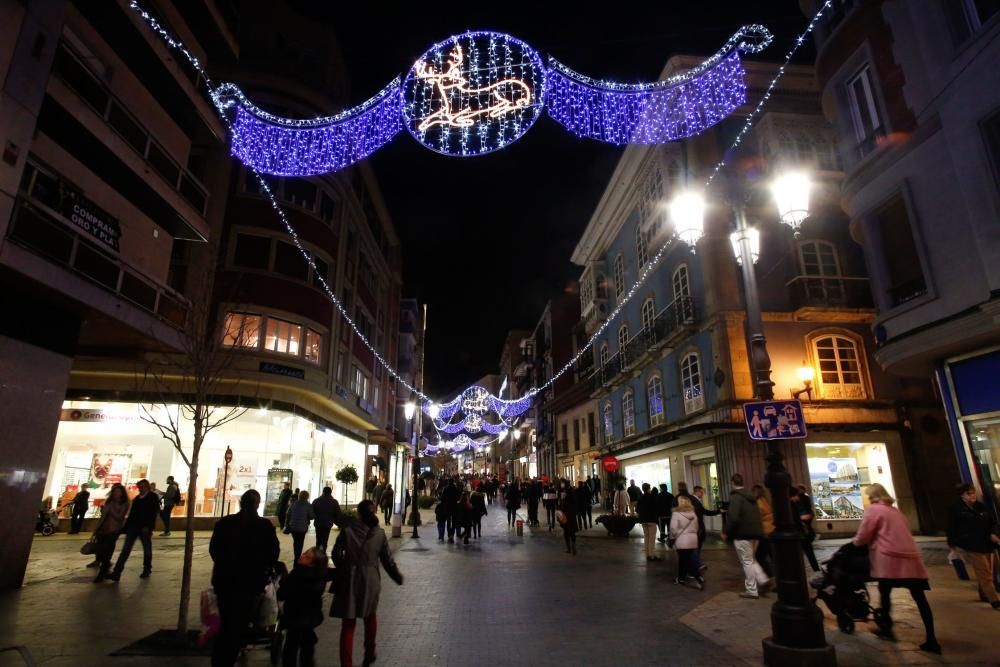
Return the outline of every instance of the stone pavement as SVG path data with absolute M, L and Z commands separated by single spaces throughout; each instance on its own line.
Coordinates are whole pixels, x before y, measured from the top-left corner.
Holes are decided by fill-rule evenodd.
M 576 558 L 565 553 L 559 529 L 527 528 L 520 537 L 506 527 L 504 510 L 494 504 L 485 522 L 483 540 L 468 546 L 438 542 L 433 522 L 422 527 L 419 541 L 405 536 L 390 541 L 406 580 L 402 588 L 383 577 L 383 595 L 379 611 L 378 665 L 426 667 L 487 663 L 491 666 L 561 664 L 610 665 L 760 665 L 760 639 L 768 633 L 769 603 L 738 599 L 742 577 L 732 552 L 720 544 L 706 549 L 709 583 L 705 593 L 671 583 L 676 559 L 669 553 L 663 562 L 646 563 L 639 538 L 612 540 L 600 529 L 582 532 Z M 141 552 L 134 552 L 120 584 L 91 585 L 93 571 L 82 568 L 87 559 L 76 552 L 83 540 L 74 536 L 36 537 L 26 585 L 18 591 L 0 594 L 0 646 L 27 644 L 39 665 L 60 666 L 167 664 L 178 667 L 209 664 L 206 658 L 108 657 L 109 653 L 175 622 L 182 539 L 178 535 L 155 539 L 154 574 L 149 580 L 139 580 Z M 947 565 L 931 565 L 934 591 L 930 594 L 948 664 L 1000 664 L 989 650 L 992 637 L 1000 628 L 1000 614 L 975 601 L 975 591 L 955 579 Z M 841 665 L 910 664 L 927 658 L 912 646 L 920 623 L 911 605 L 898 597 L 900 644 L 879 643 L 862 624 L 854 636 L 841 635 L 831 623 L 826 636 L 836 644 Z M 211 562 L 207 554 L 208 533 L 196 536 L 192 621 L 197 622 L 197 593 L 208 584 Z M 340 621 L 329 619 L 319 628 L 318 665 L 336 665 Z M 246 659 L 248 665 L 267 665 L 265 651 L 254 651 Z M 0 667 L 23 664 L 9 654 L 0 654 Z M 291 543 L 282 535 L 282 559 L 290 561 Z M 361 628 L 356 635 L 355 664 L 361 663 Z

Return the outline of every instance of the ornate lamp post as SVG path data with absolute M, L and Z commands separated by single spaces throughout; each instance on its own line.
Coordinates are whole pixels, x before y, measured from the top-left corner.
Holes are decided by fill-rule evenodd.
M 413 469 L 412 500 L 410 518 L 410 522 L 412 526 L 411 538 L 419 538 L 418 527 L 421 522 L 418 506 L 417 483 L 419 478 L 420 470 L 418 442 L 418 434 L 415 426 L 417 413 L 418 411 L 414 395 L 404 404 L 404 415 L 410 424 L 410 437 L 413 455 Z
M 789 495 L 791 479 L 783 464 L 783 458 L 778 441 L 768 441 L 768 469 L 764 482 L 771 492 L 775 527 L 770 539 L 774 545 L 778 598 L 771 610 L 772 636 L 763 640 L 764 665 L 836 665 L 834 649 L 825 642 L 822 612 L 810 601 L 801 548 L 801 535 L 793 516 Z M 760 248 L 759 232 L 747 224 L 744 197 L 736 196 L 731 203 L 736 227 L 730 238 L 735 256 L 741 266 L 745 291 L 750 367 L 756 399 L 773 400 L 773 383 L 770 378 L 771 363 L 767 350 L 754 267 Z M 808 215 L 810 181 L 803 174 L 786 174 L 777 179 L 772 187 L 780 221 L 796 229 Z M 704 232 L 704 201 L 700 195 L 687 193 L 671 202 L 670 211 L 677 236 L 693 247 Z

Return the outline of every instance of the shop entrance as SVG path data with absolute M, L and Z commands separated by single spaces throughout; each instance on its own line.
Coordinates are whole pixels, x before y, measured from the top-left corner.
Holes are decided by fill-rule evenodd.
M 980 481 L 985 503 L 991 506 L 995 518 L 1000 516 L 1000 417 L 989 418 L 966 422 L 967 434 L 974 465 Z

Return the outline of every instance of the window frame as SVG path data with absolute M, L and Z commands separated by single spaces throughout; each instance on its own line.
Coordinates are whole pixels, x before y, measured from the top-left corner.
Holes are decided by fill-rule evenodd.
M 610 360 L 610 351 L 609 344 L 605 341 L 600 344 L 598 359 L 600 368 L 602 368 L 606 366 Z
M 855 132 L 856 146 L 862 146 L 876 137 L 885 135 L 887 131 L 887 123 L 877 102 L 873 76 L 872 62 L 865 62 L 855 73 L 846 79 L 845 86 L 848 96 L 849 108 Z M 861 81 L 864 96 L 865 108 L 873 125 L 871 133 L 867 135 L 864 134 L 864 125 L 861 115 L 862 110 L 861 101 L 858 97 L 855 88 L 855 83 Z M 864 151 L 865 155 L 871 151 Z
M 653 296 L 649 296 L 642 304 L 640 312 L 640 318 L 642 325 L 642 330 L 649 338 L 655 329 L 656 316 L 655 301 Z
M 623 437 L 628 438 L 636 433 L 636 418 L 634 393 L 630 388 L 623 393 L 621 401 L 622 405 L 623 423 Z
M 259 349 L 261 345 L 261 332 L 265 317 L 261 314 L 242 311 L 227 311 L 224 316 L 222 327 L 222 346 L 229 348 L 235 348 L 247 350 Z M 240 323 L 236 329 L 238 331 L 242 329 L 245 335 L 247 319 L 256 319 L 256 332 L 253 336 L 253 344 L 238 344 L 235 336 L 230 334 L 234 331 L 230 324 L 231 320 L 237 316 L 240 318 Z M 228 338 L 232 338 L 232 342 L 226 342 Z
M 615 441 L 613 411 L 613 407 L 611 401 L 606 401 L 602 411 L 602 423 L 605 439 L 605 443 L 611 443 Z
M 689 352 L 683 356 L 679 364 L 680 368 L 681 393 L 684 405 L 685 414 L 689 415 L 704 409 L 705 405 L 704 392 L 704 372 L 701 364 L 700 353 L 696 352 Z M 697 379 L 697 385 L 691 382 L 692 378 Z M 697 394 L 692 393 L 697 387 Z M 693 390 L 689 397 L 689 389 Z
M 650 377 L 646 384 L 646 393 L 650 426 L 651 427 L 662 425 L 665 421 L 665 407 L 663 403 L 663 386 L 662 377 L 657 373 Z M 653 389 L 655 385 L 657 389 L 655 402 Z M 659 410 L 653 410 L 658 405 Z
M 630 339 L 628 334 L 630 334 L 628 324 L 624 322 L 620 327 L 618 331 L 618 350 L 619 354 L 623 354 L 627 347 Z
M 833 328 L 827 328 L 811 332 L 806 336 L 806 341 L 809 363 L 815 370 L 814 390 L 818 399 L 829 400 L 866 400 L 873 395 L 871 386 L 865 346 L 862 338 L 850 330 Z M 841 350 L 837 343 L 838 340 L 847 341 L 853 349 L 854 359 L 849 361 L 853 361 L 857 367 L 855 371 L 844 371 L 842 367 Z M 823 371 L 823 361 L 832 361 L 821 357 L 819 343 L 829 339 L 833 340 L 832 350 L 834 354 L 835 371 Z M 858 374 L 858 383 L 842 382 L 844 372 Z M 824 376 L 836 371 L 839 380 L 829 383 Z M 853 392 L 848 387 L 857 387 Z
M 613 271 L 615 286 L 616 299 L 621 300 L 625 294 L 624 275 L 624 257 L 622 253 L 619 253 L 616 257 L 613 263 Z

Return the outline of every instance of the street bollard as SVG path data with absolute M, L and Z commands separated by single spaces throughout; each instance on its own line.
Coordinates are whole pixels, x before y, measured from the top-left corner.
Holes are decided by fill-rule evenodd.
M 516 536 L 523 536 L 524 521 L 519 518 L 516 522 Z

